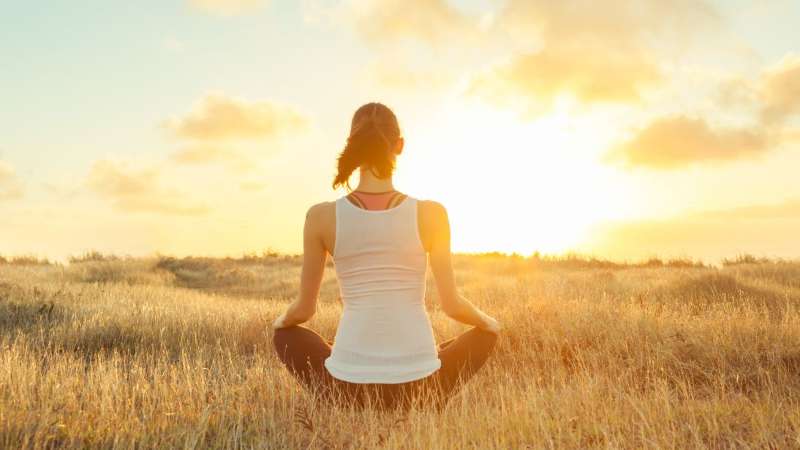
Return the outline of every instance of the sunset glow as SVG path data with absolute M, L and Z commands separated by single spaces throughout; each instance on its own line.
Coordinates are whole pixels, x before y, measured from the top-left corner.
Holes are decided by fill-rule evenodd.
M 316 0 L 300 2 L 203 0 L 114 9 L 99 1 L 43 6 L 21 2 L 5 8 L 12 19 L 0 32 L 0 46 L 6 66 L 0 73 L 0 214 L 0 254 L 32 253 L 58 259 L 91 250 L 137 255 L 152 253 L 234 255 L 268 249 L 299 253 L 303 218 L 308 206 L 343 195 L 330 189 L 335 159 L 345 142 L 352 113 L 364 102 L 380 101 L 395 109 L 407 144 L 395 177 L 395 187 L 412 195 L 441 202 L 449 211 L 456 252 L 583 253 L 618 259 L 683 256 L 714 260 L 742 253 L 788 257 L 800 254 L 800 184 L 796 175 L 800 162 L 800 6 L 795 2 L 672 0 L 644 8 L 629 0 L 610 0 L 601 15 L 591 1 L 552 2 L 515 0 L 355 1 Z
M 420 191 L 423 197 L 437 199 L 449 207 L 451 218 L 458 232 L 454 238 L 454 247 L 476 251 L 563 252 L 581 243 L 591 225 L 620 215 L 629 201 L 624 192 L 614 192 L 619 186 L 604 167 L 591 160 L 584 160 L 578 155 L 586 140 L 572 129 L 572 120 L 566 105 L 548 115 L 529 121 L 521 121 L 515 114 L 482 105 L 449 105 L 441 115 L 441 121 L 429 125 L 430 135 L 413 136 L 421 142 L 402 164 L 400 178 L 404 184 Z

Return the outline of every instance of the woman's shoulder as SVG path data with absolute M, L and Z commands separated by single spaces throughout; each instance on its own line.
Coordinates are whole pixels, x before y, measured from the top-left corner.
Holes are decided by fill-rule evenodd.
M 335 214 L 336 201 L 328 201 L 314 204 L 308 208 L 306 215 L 307 219 L 314 220 L 325 219 L 323 218 L 329 217 L 331 213 Z
M 424 223 L 439 223 L 447 219 L 447 211 L 444 205 L 438 201 L 426 199 L 418 199 L 418 209 L 420 217 Z
M 336 205 L 335 201 L 330 201 L 328 202 L 323 202 L 315 204 L 309 207 L 306 214 L 306 224 L 312 229 L 319 229 L 323 230 L 327 228 L 327 225 L 335 223 L 335 216 L 336 214 L 335 209 Z
M 434 215 L 441 214 L 446 214 L 446 209 L 443 204 L 437 201 L 428 199 L 418 199 L 417 201 L 421 212 L 423 211 L 430 214 Z

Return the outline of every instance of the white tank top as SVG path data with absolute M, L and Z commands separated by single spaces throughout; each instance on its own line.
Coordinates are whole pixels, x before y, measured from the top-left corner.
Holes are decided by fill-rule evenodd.
M 354 383 L 374 383 L 391 384 L 407 382 L 425 377 L 439 369 L 441 365 L 430 321 L 424 303 L 426 285 L 427 255 L 419 237 L 417 221 L 417 199 L 407 196 L 398 206 L 385 210 L 366 210 L 353 205 L 344 196 L 336 200 L 336 233 L 333 256 L 344 308 L 338 327 L 330 357 L 325 360 L 325 367 L 334 378 Z

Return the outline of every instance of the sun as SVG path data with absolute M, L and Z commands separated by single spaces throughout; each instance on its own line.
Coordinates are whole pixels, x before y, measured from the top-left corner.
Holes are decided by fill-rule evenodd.
M 453 249 L 457 251 L 486 251 L 563 253 L 578 247 L 594 223 L 617 216 L 624 209 L 628 195 L 609 170 L 595 156 L 607 133 L 586 120 L 573 116 L 567 103 L 561 102 L 551 114 L 531 119 L 522 118 L 519 114 L 472 103 L 454 104 L 437 114 L 438 120 L 420 126 L 421 130 L 410 139 L 413 147 L 397 174 L 403 186 L 412 186 L 422 197 L 438 200 L 448 208 L 453 236 Z

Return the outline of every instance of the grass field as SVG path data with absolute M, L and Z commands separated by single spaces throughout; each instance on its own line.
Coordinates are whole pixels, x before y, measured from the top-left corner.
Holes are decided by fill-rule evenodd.
M 715 269 L 680 261 L 664 264 L 658 261 L 632 266 L 574 259 L 521 258 L 498 255 L 459 255 L 455 263 L 462 294 L 499 319 L 507 327 L 491 360 L 442 413 L 414 410 L 407 414 L 330 408 L 307 397 L 272 353 L 268 323 L 294 296 L 300 269 L 298 257 L 275 255 L 224 260 L 197 258 L 122 259 L 88 255 L 67 265 L 44 264 L 31 259 L 0 263 L 0 446 L 4 448 L 175 448 L 505 448 L 775 448 L 800 447 L 800 263 L 743 259 Z M 320 307 L 310 326 L 332 339 L 341 309 L 332 266 L 323 284 Z M 428 304 L 437 338 L 443 340 L 466 329 L 440 313 L 429 277 Z

